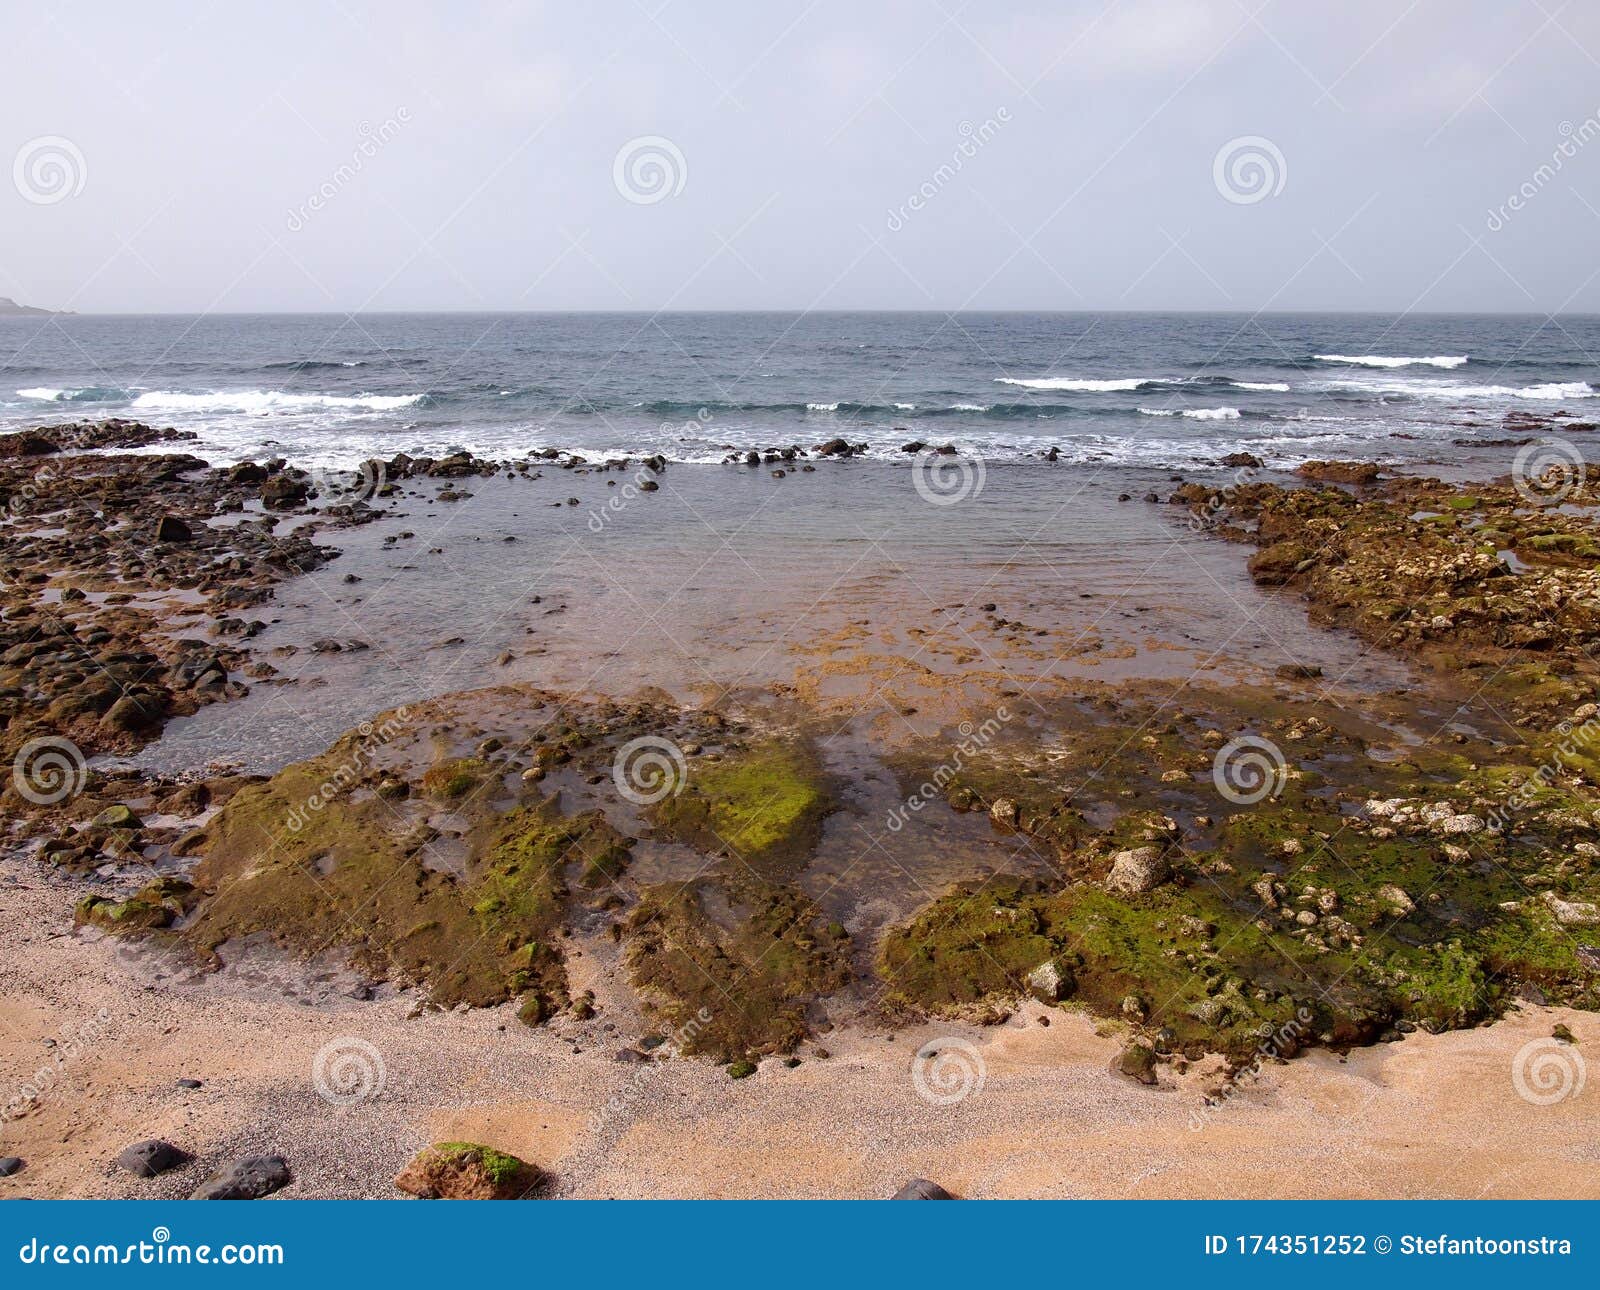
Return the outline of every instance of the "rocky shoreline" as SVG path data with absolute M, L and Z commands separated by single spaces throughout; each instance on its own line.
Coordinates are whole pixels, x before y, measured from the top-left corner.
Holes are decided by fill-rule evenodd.
M 518 684 L 468 689 L 376 714 L 318 755 L 265 777 L 217 767 L 161 777 L 88 764 L 151 743 L 167 721 L 287 678 L 251 649 L 280 586 L 339 557 L 316 536 L 385 519 L 383 503 L 424 485 L 432 502 L 466 501 L 471 478 L 557 470 L 624 475 L 643 493 L 668 466 L 539 453 L 524 463 L 397 457 L 346 477 L 298 470 L 281 460 L 216 468 L 176 450 L 177 433 L 115 422 L 40 430 L 0 440 L 1 555 L 0 748 L 16 770 L 2 795 L 13 874 L 72 898 L 75 943 L 115 947 L 165 991 L 250 975 L 264 961 L 313 965 L 342 1008 L 407 1002 L 412 1017 L 503 1009 L 516 1033 L 583 1033 L 625 1067 L 720 1065 L 723 1082 L 828 1062 L 842 1036 L 936 1025 L 991 1028 L 1091 1018 L 1121 1080 L 1216 1104 L 1241 1072 L 1321 1048 L 1334 1051 L 1475 1026 L 1527 1005 L 1600 1010 L 1599 735 L 1600 495 L 1582 484 L 1548 505 L 1512 484 L 1387 480 L 1366 463 L 1312 463 L 1300 486 L 1255 481 L 1253 458 L 1230 486 L 1175 481 L 1162 512 L 1195 532 L 1253 546 L 1249 573 L 1270 594 L 1301 594 L 1313 619 L 1437 674 L 1437 694 L 1351 696 L 1312 666 L 1286 669 L 1279 686 L 1099 685 L 979 694 L 939 733 L 883 741 L 857 731 L 860 758 L 903 804 L 885 821 L 862 816 L 861 787 L 827 754 L 840 728 L 788 694 L 685 706 L 654 695 L 627 702 Z M 1017 863 L 935 891 L 910 918 L 833 917 L 814 864 L 825 841 L 855 829 L 864 856 L 886 836 L 963 836 L 980 820 Z M 560 1193 L 560 1174 L 497 1143 L 446 1139 L 403 1171 L 411 1194 Z M 279 1172 L 259 1156 L 229 1186 L 264 1195 Z M 731 460 L 810 470 L 798 446 Z M 858 449 L 841 439 L 814 454 L 847 458 Z

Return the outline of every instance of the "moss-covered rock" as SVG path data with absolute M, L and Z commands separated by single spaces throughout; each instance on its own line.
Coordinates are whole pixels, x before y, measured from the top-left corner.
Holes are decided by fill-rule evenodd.
M 515 1156 L 478 1143 L 444 1142 L 425 1148 L 415 1156 L 395 1179 L 395 1185 L 399 1190 L 424 1199 L 459 1199 L 504 1200 L 530 1198 L 547 1185 L 549 1179 L 539 1168 Z

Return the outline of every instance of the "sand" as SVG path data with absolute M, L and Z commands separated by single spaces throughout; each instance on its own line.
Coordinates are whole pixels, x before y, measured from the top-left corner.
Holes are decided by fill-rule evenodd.
M 23 1156 L 27 1168 L 0 1183 L 0 1197 L 173 1197 L 187 1195 L 211 1169 L 239 1155 L 268 1150 L 286 1155 L 296 1176 L 282 1197 L 396 1197 L 391 1179 L 415 1150 L 434 1139 L 473 1139 L 513 1152 L 554 1172 L 559 1197 L 883 1197 L 920 1174 L 966 1197 L 1600 1197 L 1600 1074 L 1549 1106 L 1519 1095 L 1512 1070 L 1525 1046 L 1543 1040 L 1571 1080 L 1600 1045 L 1600 1016 L 1529 1006 L 1490 1026 L 1271 1065 L 1217 1108 L 1205 1108 L 1201 1090 L 1216 1075 L 1196 1066 L 1177 1082 L 1151 1090 L 1110 1072 L 1120 1044 L 1080 1013 L 1029 1003 L 999 1027 L 927 1026 L 891 1033 L 844 1024 L 824 1036 L 826 1060 L 807 1045 L 797 1068 L 769 1058 L 745 1081 L 694 1058 L 625 1065 L 613 1055 L 643 1031 L 602 945 L 582 945 L 584 983 L 598 992 L 597 1017 L 529 1031 L 506 1009 L 418 1013 L 418 998 L 404 991 L 365 1001 L 341 996 L 342 979 L 228 973 L 154 986 L 111 941 L 71 932 L 71 889 L 48 883 L 28 861 L 6 860 L 0 870 L 0 1071 L 7 1103 L 30 1078 L 48 1085 L 24 1115 L 0 1125 L 0 1153 Z M 319 1096 L 312 1073 L 319 1049 L 357 1037 L 377 1053 L 356 1055 L 381 1092 L 341 1106 Z M 939 1106 L 920 1096 L 912 1073 L 920 1049 L 944 1041 L 956 1069 L 983 1073 L 964 1098 Z M 156 1180 L 136 1180 L 110 1163 L 126 1144 L 163 1136 L 196 1156 L 192 1164 Z M 1576 1048 L 1549 1041 L 1555 1023 L 1571 1027 Z M 179 1077 L 203 1081 L 196 1091 L 177 1088 Z

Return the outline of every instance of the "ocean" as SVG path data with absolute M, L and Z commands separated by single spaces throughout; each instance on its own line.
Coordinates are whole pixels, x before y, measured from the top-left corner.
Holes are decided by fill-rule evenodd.
M 1283 468 L 1311 458 L 1361 458 L 1425 469 L 1481 460 L 1505 472 L 1505 416 L 1520 411 L 1589 420 L 1600 374 L 1600 318 L 1488 315 L 890 313 L 450 314 L 68 316 L 0 319 L 0 429 L 119 416 L 196 431 L 195 452 L 218 464 L 273 453 L 306 465 L 352 467 L 368 457 L 466 450 L 501 459 L 548 447 L 607 456 L 661 454 L 676 462 L 721 462 L 731 450 L 813 445 L 836 436 L 869 443 L 869 456 L 899 461 L 903 442 L 947 443 L 991 461 L 1026 459 L 1056 449 L 1060 463 L 1175 469 L 1205 468 L 1230 452 L 1250 451 Z

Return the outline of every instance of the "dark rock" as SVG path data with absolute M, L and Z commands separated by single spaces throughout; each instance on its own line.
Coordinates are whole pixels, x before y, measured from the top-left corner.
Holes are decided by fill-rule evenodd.
M 1157 1083 L 1155 1051 L 1143 1044 L 1133 1043 L 1123 1050 L 1114 1067 L 1117 1072 L 1147 1086 L 1153 1086 Z
M 1284 679 L 1313 679 L 1323 677 L 1323 670 L 1320 666 L 1295 663 L 1290 663 L 1277 666 L 1274 672 L 1277 676 Z
M 309 480 L 281 473 L 268 478 L 262 485 L 260 495 L 263 505 L 270 509 L 287 509 L 303 504 L 307 499 L 310 489 Z
M 192 541 L 193 533 L 189 525 L 177 516 L 166 515 L 161 517 L 157 524 L 155 536 L 157 543 L 183 543 Z
M 0 1177 L 10 1177 L 22 1170 L 26 1164 L 21 1158 L 13 1156 L 0 1157 Z
M 188 1089 L 197 1089 L 202 1087 L 202 1081 L 191 1078 L 180 1078 L 175 1082 L 179 1088 Z
M 287 1162 L 281 1156 L 257 1156 L 242 1159 L 209 1177 L 192 1195 L 191 1200 L 241 1200 L 258 1199 L 277 1191 L 293 1180 Z
M 268 476 L 267 470 L 262 466 L 254 462 L 246 461 L 237 464 L 229 469 L 227 477 L 230 483 L 253 485 L 264 483 Z
M 151 1139 L 132 1144 L 119 1153 L 115 1162 L 118 1166 L 139 1177 L 152 1178 L 188 1162 L 193 1157 L 165 1140 Z
M 914 1178 L 893 1195 L 892 1200 L 951 1200 L 956 1199 L 950 1193 L 933 1181 L 923 1178 Z
M 1221 459 L 1221 464 L 1226 467 L 1233 468 L 1260 468 L 1264 465 L 1262 459 L 1248 452 L 1238 452 L 1229 454 Z

